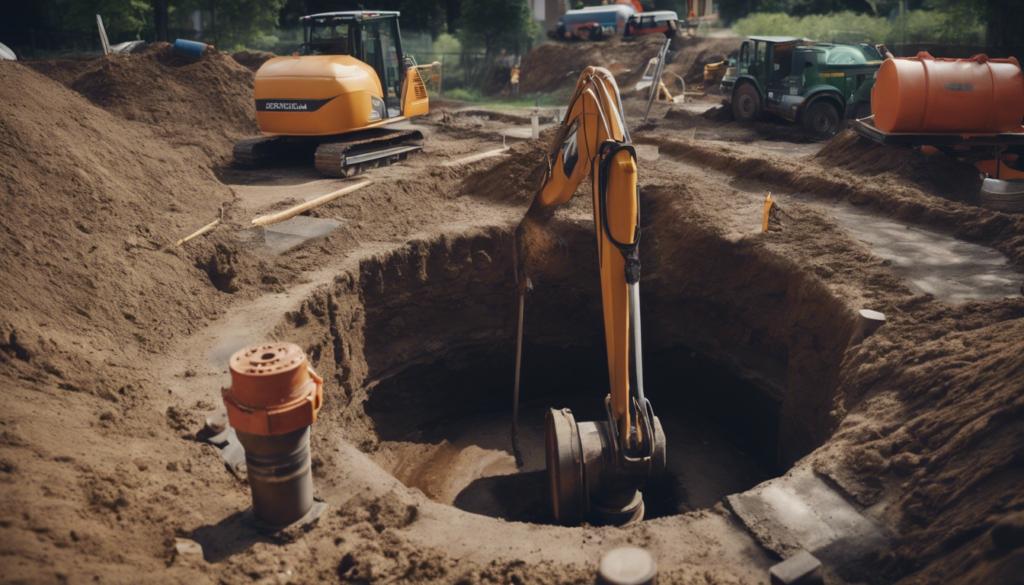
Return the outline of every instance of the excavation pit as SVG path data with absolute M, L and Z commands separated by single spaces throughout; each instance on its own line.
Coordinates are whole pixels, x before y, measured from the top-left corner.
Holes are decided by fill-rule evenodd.
M 377 439 L 363 446 L 377 463 L 407 486 L 419 489 L 432 500 L 480 515 L 539 524 L 552 523 L 544 451 L 545 412 L 551 408 L 571 408 L 577 421 L 605 420 L 604 402 L 609 386 L 600 309 L 600 292 L 589 226 L 582 222 L 566 222 L 554 228 L 571 254 L 554 253 L 550 263 L 534 270 L 535 287 L 526 300 L 519 439 L 525 465 L 518 469 L 512 452 L 511 429 L 518 299 L 511 267 L 511 234 L 501 228 L 415 243 L 405 250 L 363 262 L 359 299 L 365 309 L 365 356 L 368 369 L 359 401 L 371 423 Z M 723 293 L 718 304 L 702 307 L 698 316 L 679 310 L 695 306 L 665 287 L 672 274 L 661 272 L 676 259 L 654 257 L 647 260 L 645 276 L 653 281 L 643 296 L 645 392 L 665 430 L 667 450 L 667 473 L 644 488 L 647 520 L 713 507 L 727 495 L 742 492 L 783 473 L 816 439 L 803 430 L 799 402 L 785 403 L 788 392 L 775 364 L 776 346 L 757 346 L 777 334 L 748 321 L 746 303 L 775 302 L 775 285 L 735 299 Z M 746 359 L 742 370 L 726 358 L 697 348 L 719 346 L 739 325 L 748 330 L 738 351 L 758 353 L 760 362 Z M 742 261 L 744 279 L 764 272 L 777 282 L 788 277 L 748 259 Z M 686 275 L 689 286 L 702 287 L 694 275 Z
M 554 523 L 546 498 L 548 492 L 544 450 L 544 416 L 548 408 L 570 408 L 578 421 L 604 420 L 604 399 L 608 386 L 603 348 L 566 348 L 531 346 L 524 348 L 519 433 L 524 465 L 516 469 L 510 436 L 514 353 L 469 352 L 426 365 L 412 367 L 377 385 L 365 407 L 376 426 L 382 449 L 394 456 L 389 471 L 408 486 L 420 489 L 431 499 L 473 513 L 515 521 Z M 645 362 L 646 391 L 665 430 L 668 462 L 665 474 L 644 487 L 647 520 L 712 507 L 726 495 L 744 491 L 776 475 L 779 405 L 755 386 L 683 347 L 651 352 Z

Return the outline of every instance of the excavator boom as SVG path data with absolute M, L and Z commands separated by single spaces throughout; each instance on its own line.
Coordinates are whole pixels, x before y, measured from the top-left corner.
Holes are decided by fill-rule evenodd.
M 548 443 L 548 464 L 556 519 L 571 524 L 585 517 L 591 499 L 600 500 L 592 507 L 604 509 L 609 523 L 620 523 L 642 517 L 643 505 L 637 490 L 651 473 L 664 466 L 664 438 L 659 441 L 660 427 L 643 393 L 640 333 L 639 288 L 640 264 L 638 251 L 640 236 L 636 152 L 631 146 L 616 82 L 608 70 L 589 66 L 581 75 L 564 118 L 549 149 L 547 177 L 517 231 L 517 259 L 530 259 L 531 251 L 521 250 L 523 230 L 545 225 L 552 217 L 554 208 L 570 199 L 584 179 L 591 177 L 609 380 L 608 419 L 607 423 L 580 423 L 578 429 L 568 410 L 549 412 Z M 582 434 L 585 425 L 594 425 L 592 470 L 574 471 L 573 454 L 588 451 Z M 605 453 L 615 465 L 603 465 L 604 491 L 591 476 Z M 516 269 L 523 294 L 530 275 L 528 262 L 523 262 Z M 590 480 L 587 488 L 581 478 L 584 472 Z

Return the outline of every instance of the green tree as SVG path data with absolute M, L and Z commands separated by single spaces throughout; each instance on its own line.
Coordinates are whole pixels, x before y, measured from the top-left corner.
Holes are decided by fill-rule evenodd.
M 933 4 L 940 10 L 952 16 L 954 21 L 971 22 L 977 20 L 984 23 L 986 31 L 986 45 L 1003 49 L 1012 52 L 1024 49 L 1024 3 L 1019 0 L 933 0 Z
M 149 35 L 153 29 L 153 10 L 148 0 L 79 0 L 64 4 L 61 19 L 62 27 L 70 30 L 97 31 L 96 14 L 102 15 L 104 27 L 111 42 L 114 43 L 127 37 L 139 39 Z
M 534 21 L 525 0 L 463 0 L 461 25 L 458 35 L 464 48 L 473 49 L 483 49 L 488 56 L 493 56 L 503 49 L 520 54 L 527 52 L 535 38 L 540 34 L 540 25 Z
M 262 34 L 273 30 L 277 27 L 279 13 L 287 0 L 180 0 L 179 5 L 180 9 L 186 12 L 197 10 L 201 12 L 204 24 L 203 38 L 224 51 L 244 47 Z

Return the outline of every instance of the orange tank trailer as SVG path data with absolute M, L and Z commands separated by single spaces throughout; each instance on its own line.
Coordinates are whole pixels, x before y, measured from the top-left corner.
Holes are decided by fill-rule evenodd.
M 937 59 L 923 51 L 917 57 L 889 59 L 882 64 L 872 91 L 872 104 L 875 128 L 888 133 L 982 134 L 1021 133 L 1024 114 L 1024 77 L 1017 59 L 990 59 L 985 55 L 977 55 L 969 59 Z

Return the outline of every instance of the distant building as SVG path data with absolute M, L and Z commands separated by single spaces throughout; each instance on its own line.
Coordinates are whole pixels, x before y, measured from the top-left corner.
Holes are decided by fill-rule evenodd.
M 556 30 L 558 19 L 570 8 L 568 0 L 528 0 L 534 20 L 540 22 L 545 32 Z

